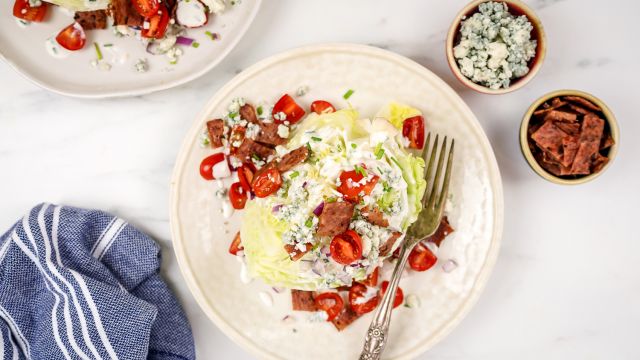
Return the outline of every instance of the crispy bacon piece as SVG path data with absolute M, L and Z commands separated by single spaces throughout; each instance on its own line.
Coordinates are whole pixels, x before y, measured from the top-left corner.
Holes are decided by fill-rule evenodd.
M 455 230 L 449 224 L 447 216 L 443 216 L 443 217 L 439 226 L 435 233 L 430 237 L 425 240 L 431 242 L 435 244 L 439 247 L 443 240 L 450 234 Z
M 597 153 L 594 160 L 592 165 L 591 172 L 594 173 L 598 172 L 609 162 L 609 158 L 603 156 L 599 153 Z
M 544 118 L 545 123 L 546 122 L 551 121 L 558 121 L 573 122 L 577 120 L 577 115 L 573 113 L 563 111 L 555 110 L 550 110 L 552 111 L 548 112 Z
M 361 214 L 365 220 L 372 224 L 382 227 L 388 227 L 389 223 L 387 219 L 384 218 L 384 213 L 378 209 L 379 208 L 366 206 L 361 210 Z
M 610 148 L 614 143 L 613 137 L 612 137 L 610 133 L 607 133 L 605 137 L 604 135 L 602 142 L 600 146 L 600 150 L 604 150 Z
M 319 223 L 317 231 L 317 236 L 328 236 L 332 237 L 342 233 L 348 229 L 348 226 L 354 212 L 354 204 L 347 201 L 336 201 L 338 202 L 325 203 L 322 213 L 319 218 Z
M 580 124 L 577 122 L 573 122 L 569 123 L 565 122 L 554 122 L 555 126 L 559 129 L 566 133 L 566 134 L 571 136 L 575 136 L 579 135 L 580 131 Z
M 144 18 L 138 13 L 134 7 L 132 0 L 112 0 L 110 5 L 111 13 L 114 19 L 114 25 L 125 25 L 135 27 L 142 27 L 144 22 Z
M 570 103 L 566 105 L 569 106 L 567 107 L 576 113 L 581 115 L 585 115 L 589 113 L 590 111 L 574 104 Z
M 542 109 L 536 110 L 533 115 L 536 117 L 542 117 L 548 113 L 567 104 L 567 103 L 557 98 L 556 98 L 552 100 L 552 104 L 545 103 L 542 105 Z
M 209 138 L 212 147 L 215 148 L 223 146 L 222 138 L 224 138 L 224 121 L 221 119 L 216 119 L 208 121 L 206 124 Z
M 246 162 L 251 161 L 251 157 L 255 155 L 264 160 L 275 153 L 275 150 L 267 146 L 261 144 L 248 138 L 245 138 L 242 144 L 237 150 L 235 154 L 242 162 Z
M 281 160 L 278 162 L 277 167 L 280 172 L 285 172 L 292 169 L 292 168 L 306 160 L 309 154 L 307 146 L 302 146 L 294 150 L 283 156 Z
M 604 129 L 604 121 L 591 112 L 584 117 L 579 140 L 580 145 L 571 168 L 571 172 L 574 174 L 589 174 L 590 172 L 591 158 L 598 152 Z
M 79 11 L 74 14 L 74 19 L 85 31 L 89 30 L 100 29 L 106 29 L 108 16 L 106 10 L 97 10 L 93 11 Z
M 532 138 L 537 144 L 540 148 L 547 151 L 557 159 L 561 159 L 562 155 L 560 150 L 562 147 L 562 140 L 567 134 L 558 128 L 553 121 L 546 121 L 534 134 L 533 132 Z
M 335 326 L 338 331 L 342 331 L 348 326 L 360 317 L 349 305 L 346 305 L 342 311 L 337 317 L 332 320 L 333 325 Z
M 388 238 L 384 244 L 379 247 L 379 252 L 380 256 L 386 256 L 391 250 L 396 241 L 402 236 L 402 233 L 398 232 L 393 232 L 389 238 Z
M 300 259 L 313 248 L 313 244 L 308 243 L 305 246 L 305 250 L 303 251 L 298 250 L 295 245 L 287 244 L 284 246 L 285 250 L 289 255 L 291 259 L 291 260 L 296 261 Z
M 570 167 L 572 163 L 573 163 L 579 147 L 579 143 L 577 137 L 565 137 L 562 142 L 563 148 L 563 157 L 561 163 L 562 167 Z
M 601 112 L 602 110 L 600 107 L 594 104 L 590 101 L 581 97 L 575 96 L 564 96 L 564 100 L 578 105 L 582 107 L 590 110 L 596 112 Z
M 258 118 L 257 117 L 256 112 L 253 106 L 249 104 L 244 104 L 239 110 L 239 114 L 241 118 L 242 119 L 246 120 L 250 123 L 259 124 Z
M 285 144 L 288 140 L 287 138 L 283 138 L 278 134 L 278 130 L 279 124 L 273 123 L 259 123 L 260 131 L 257 136 L 255 140 L 261 143 L 272 146 L 276 146 Z
M 314 293 L 310 291 L 299 290 L 291 289 L 292 301 L 292 309 L 296 311 L 312 311 L 310 312 L 319 311 L 315 303 L 314 297 Z

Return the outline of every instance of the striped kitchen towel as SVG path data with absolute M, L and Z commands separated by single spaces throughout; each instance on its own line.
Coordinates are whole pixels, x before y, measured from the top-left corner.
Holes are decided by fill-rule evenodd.
M 0 238 L 0 359 L 195 359 L 194 344 L 190 326 L 180 305 L 159 275 L 160 249 L 153 240 L 122 220 L 104 212 L 44 204 L 36 207 Z

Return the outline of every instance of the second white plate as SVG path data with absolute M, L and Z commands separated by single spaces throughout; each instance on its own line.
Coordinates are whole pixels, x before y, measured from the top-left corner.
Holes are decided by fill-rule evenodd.
M 211 18 L 208 24 L 201 28 L 188 30 L 188 36 L 194 39 L 201 45 L 197 48 L 180 46 L 184 53 L 175 65 L 171 65 L 169 59 L 163 55 L 150 55 L 140 41 L 132 37 L 118 38 L 113 34 L 112 29 L 87 31 L 87 42 L 84 48 L 60 59 L 49 56 L 45 46 L 46 40 L 57 35 L 62 29 L 73 22 L 73 14 L 65 11 L 56 6 L 51 6 L 45 22 L 31 24 L 25 28 L 20 28 L 12 14 L 13 0 L 5 0 L 0 3 L 0 56 L 24 76 L 44 88 L 57 93 L 78 97 L 97 98 L 140 95 L 181 85 L 206 73 L 218 64 L 235 46 L 243 36 L 254 19 L 259 9 L 261 0 L 244 0 L 236 6 L 231 6 L 222 14 Z M 116 46 L 119 54 L 127 54 L 123 62 L 111 61 L 111 70 L 106 71 L 93 67 L 90 63 L 97 57 L 93 42 L 100 45 L 109 44 Z M 137 60 L 142 58 L 148 60 L 150 70 L 145 73 L 137 73 L 134 66 Z M 102 47 L 102 53 L 107 60 L 115 56 L 110 49 Z M 206 35 L 207 30 L 213 34 L 219 34 L 221 38 L 214 40 Z

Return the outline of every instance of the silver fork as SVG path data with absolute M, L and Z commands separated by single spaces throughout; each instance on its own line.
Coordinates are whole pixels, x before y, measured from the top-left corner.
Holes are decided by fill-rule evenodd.
M 435 233 L 442 219 L 444 207 L 447 198 L 452 166 L 452 162 L 454 151 L 454 140 L 452 139 L 447 152 L 447 137 L 445 137 L 440 150 L 437 166 L 434 161 L 438 152 L 439 136 L 436 134 L 434 143 L 431 148 L 431 134 L 428 134 L 422 156 L 425 161 L 429 158 L 425 176 L 427 183 L 427 188 L 422 200 L 423 208 L 416 221 L 409 228 L 401 249 L 399 259 L 395 267 L 386 292 L 379 306 L 374 314 L 373 320 L 368 330 L 360 360 L 367 360 L 379 359 L 386 345 L 394 299 L 398 285 L 409 255 L 414 247 L 423 240 Z M 445 157 L 447 158 L 444 179 L 441 184 L 441 179 L 445 165 Z M 435 175 L 432 174 L 435 166 Z

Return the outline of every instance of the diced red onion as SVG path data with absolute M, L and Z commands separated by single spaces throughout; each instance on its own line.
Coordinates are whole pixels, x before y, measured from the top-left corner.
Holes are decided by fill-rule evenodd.
M 280 210 L 283 206 L 282 204 L 278 204 L 278 205 L 273 206 L 272 211 L 272 213 L 276 213 L 280 211 Z
M 272 287 L 272 289 L 274 292 L 279 294 L 280 293 L 284 291 L 284 288 L 278 287 Z
M 456 261 L 452 259 L 448 259 L 442 266 L 442 268 L 445 273 L 449 273 L 451 272 L 458 267 L 458 265 Z
M 194 39 L 187 37 L 182 36 L 178 36 L 176 39 L 176 43 L 182 45 L 191 46 L 194 41 Z
M 302 186 L 304 188 L 306 188 L 307 184 L 307 182 L 305 181 Z
M 323 211 L 325 202 L 321 202 L 313 211 L 314 215 L 319 216 L 320 216 Z

